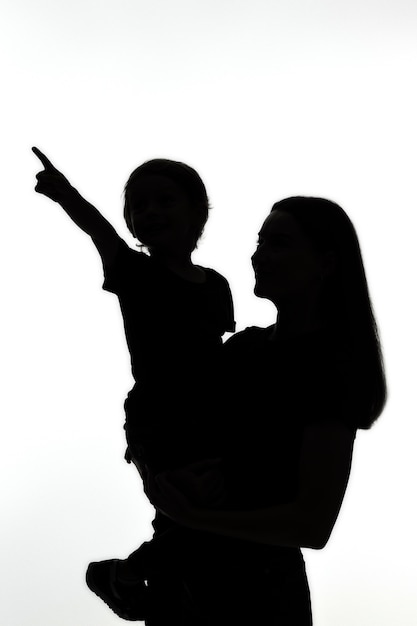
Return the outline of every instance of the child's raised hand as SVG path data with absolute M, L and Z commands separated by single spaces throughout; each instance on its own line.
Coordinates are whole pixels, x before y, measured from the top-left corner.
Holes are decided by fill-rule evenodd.
M 36 176 L 38 182 L 35 187 L 35 191 L 42 194 L 59 203 L 60 203 L 73 193 L 77 193 L 70 183 L 60 171 L 56 169 L 49 159 L 36 147 L 32 147 L 32 151 L 40 160 L 45 170 L 39 172 Z

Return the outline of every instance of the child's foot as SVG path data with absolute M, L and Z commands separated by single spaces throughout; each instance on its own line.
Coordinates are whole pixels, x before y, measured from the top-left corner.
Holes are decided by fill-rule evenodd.
M 99 597 L 121 618 L 133 621 L 145 620 L 149 615 L 151 607 L 151 602 L 150 591 L 144 580 L 130 580 L 128 582 L 124 576 L 122 580 L 118 574 L 119 567 L 122 561 L 118 559 L 112 559 L 99 562 L 90 563 L 87 569 L 86 576 L 86 582 L 89 588 Z

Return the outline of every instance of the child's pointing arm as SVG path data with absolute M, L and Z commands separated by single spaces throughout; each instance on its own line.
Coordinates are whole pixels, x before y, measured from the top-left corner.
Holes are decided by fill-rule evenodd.
M 110 262 L 116 253 L 119 237 L 112 225 L 106 220 L 96 208 L 84 199 L 65 177 L 38 148 L 33 146 L 32 150 L 42 163 L 44 170 L 35 175 L 38 181 L 34 190 L 59 203 L 69 216 L 84 232 L 91 236 L 101 255 Z

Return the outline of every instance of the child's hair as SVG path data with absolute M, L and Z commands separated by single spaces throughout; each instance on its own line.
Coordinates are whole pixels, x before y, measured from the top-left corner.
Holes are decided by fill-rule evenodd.
M 195 213 L 193 237 L 193 249 L 197 248 L 197 243 L 201 236 L 208 218 L 208 212 L 210 208 L 209 201 L 205 186 L 198 173 L 192 168 L 184 163 L 167 159 L 153 159 L 143 163 L 132 172 L 124 188 L 124 218 L 128 228 L 132 235 L 134 235 L 131 219 L 129 203 L 127 197 L 127 193 L 132 182 L 137 179 L 140 175 L 154 175 L 165 176 L 179 185 L 183 190 L 189 199 L 192 209 Z

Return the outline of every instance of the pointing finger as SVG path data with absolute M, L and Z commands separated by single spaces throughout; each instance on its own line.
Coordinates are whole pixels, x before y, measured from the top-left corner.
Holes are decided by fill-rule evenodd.
M 50 170 L 56 170 L 56 169 L 51 162 L 38 148 L 32 146 L 32 150 L 37 157 L 39 158 L 43 165 L 45 169 Z

